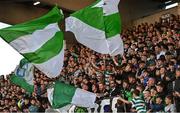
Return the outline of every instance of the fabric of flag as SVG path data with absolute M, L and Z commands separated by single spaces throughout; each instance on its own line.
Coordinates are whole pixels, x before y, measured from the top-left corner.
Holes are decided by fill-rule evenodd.
M 77 40 L 77 41 L 86 46 L 97 52 L 104 54 L 109 54 L 112 56 L 114 56 L 118 54 L 123 54 L 123 50 L 124 50 L 123 46 L 123 42 L 120 36 L 121 27 L 120 15 L 119 17 L 118 6 L 119 0 L 97 0 L 96 2 L 91 5 L 72 14 L 71 15 L 71 16 L 66 19 L 66 31 L 70 31 L 73 32 Z
M 124 51 L 124 47 L 123 42 L 120 36 L 121 30 L 121 20 L 119 12 L 118 5 L 120 1 L 121 0 L 104 0 L 103 10 L 104 12 L 104 18 L 105 30 L 108 46 L 109 44 L 109 53 L 111 56 L 115 56 L 119 54 L 123 55 Z
M 54 86 L 55 87 L 47 89 L 48 97 L 48 99 L 53 108 L 58 109 L 56 108 L 61 108 L 69 105 L 70 104 L 75 105 L 81 107 L 93 108 L 95 105 L 96 95 L 93 93 L 77 88 L 73 87 L 73 86 L 62 83 L 58 81 L 57 81 Z
M 103 0 L 98 0 L 98 1 L 91 5 L 72 14 L 71 15 L 71 16 L 66 19 L 66 31 L 70 31 L 73 32 L 77 40 L 77 41 L 86 46 L 97 52 L 104 54 L 108 54 L 109 53 L 109 49 L 107 43 L 104 30 L 105 30 L 103 15 L 103 8 L 102 8 L 104 3 Z
M 22 59 L 20 62 L 19 66 L 17 67 L 13 75 L 10 76 L 10 80 L 12 83 L 17 85 L 29 92 L 32 93 L 34 90 L 34 86 L 33 82 L 34 78 L 34 67 L 31 63 L 27 63 L 29 62 L 25 59 Z
M 55 7 L 47 14 L 37 19 L 31 21 L 16 25 L 6 28 L 0 30 L 0 36 L 8 43 L 13 47 L 21 54 L 31 63 L 34 65 L 41 71 L 49 77 L 52 78 L 57 77 L 60 73 L 61 70 L 63 66 L 64 53 L 63 38 L 63 32 L 59 29 L 58 24 L 63 18 L 63 16 L 62 11 Z

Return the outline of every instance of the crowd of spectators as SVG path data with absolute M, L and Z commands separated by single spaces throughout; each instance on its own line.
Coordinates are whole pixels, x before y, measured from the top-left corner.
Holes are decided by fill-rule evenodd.
M 25 113 L 34 112 L 45 112 L 45 110 L 51 107 L 48 101 L 47 95 L 46 91 L 49 86 L 49 84 L 52 84 L 55 79 L 50 79 L 41 72 L 39 70 L 35 69 L 34 76 L 34 92 L 32 93 L 26 91 L 20 87 L 10 82 L 10 78 L 11 74 L 6 76 L 6 78 L 3 76 L 1 76 L 0 81 L 0 103 L 0 112 L 6 113 L 13 112 L 17 112 L 21 113 L 21 112 Z
M 117 104 L 118 111 L 125 112 L 130 112 L 135 111 L 142 112 L 146 111 L 153 112 L 173 112 L 177 111 L 180 112 L 180 16 L 173 16 L 166 21 L 155 22 L 154 24 L 143 23 L 130 29 L 124 30 L 121 35 L 124 42 L 124 55 L 122 56 L 118 55 L 114 57 L 97 53 L 82 45 L 76 45 L 65 51 L 64 68 L 58 78 L 54 79 L 50 79 L 36 69 L 35 74 L 35 84 L 34 93 L 28 94 L 26 91 L 15 85 L 10 83 L 9 79 L 2 79 L 0 90 L 1 91 L 0 98 L 0 111 L 8 112 L 10 111 L 29 112 L 43 111 L 51 106 L 50 105 L 47 99 L 46 90 L 49 84 L 58 79 L 59 80 L 64 82 L 94 93 L 97 95 L 97 101 L 107 98 L 119 97 Z

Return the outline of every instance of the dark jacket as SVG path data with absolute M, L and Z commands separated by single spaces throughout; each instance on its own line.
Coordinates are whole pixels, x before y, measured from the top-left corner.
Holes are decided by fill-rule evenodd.
M 179 92 L 180 94 L 180 77 L 176 79 L 175 82 L 174 91 Z M 175 103 L 177 112 L 180 112 L 180 106 L 179 108 L 180 104 L 180 97 L 175 97 Z
M 117 95 L 121 95 L 121 91 L 120 88 L 116 87 L 115 89 L 109 92 L 110 96 L 112 97 L 116 97 Z
M 152 112 L 160 112 L 164 111 L 164 105 L 162 104 L 151 104 L 151 108 Z
M 180 77 L 176 79 L 175 82 L 174 91 L 176 91 L 180 93 Z

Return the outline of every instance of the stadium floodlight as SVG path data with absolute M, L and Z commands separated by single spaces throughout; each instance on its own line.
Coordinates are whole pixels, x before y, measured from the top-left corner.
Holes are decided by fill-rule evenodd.
M 174 7 L 178 6 L 178 3 L 172 3 L 174 4 L 167 5 L 165 8 L 166 10 Z
M 37 5 L 41 3 L 38 1 L 36 2 L 34 2 L 33 5 Z

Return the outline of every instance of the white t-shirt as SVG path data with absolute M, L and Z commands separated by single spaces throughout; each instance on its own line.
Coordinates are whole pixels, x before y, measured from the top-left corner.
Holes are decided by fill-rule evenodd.
M 165 112 L 171 113 L 175 113 L 176 112 L 176 108 L 174 104 L 172 104 L 165 107 Z

